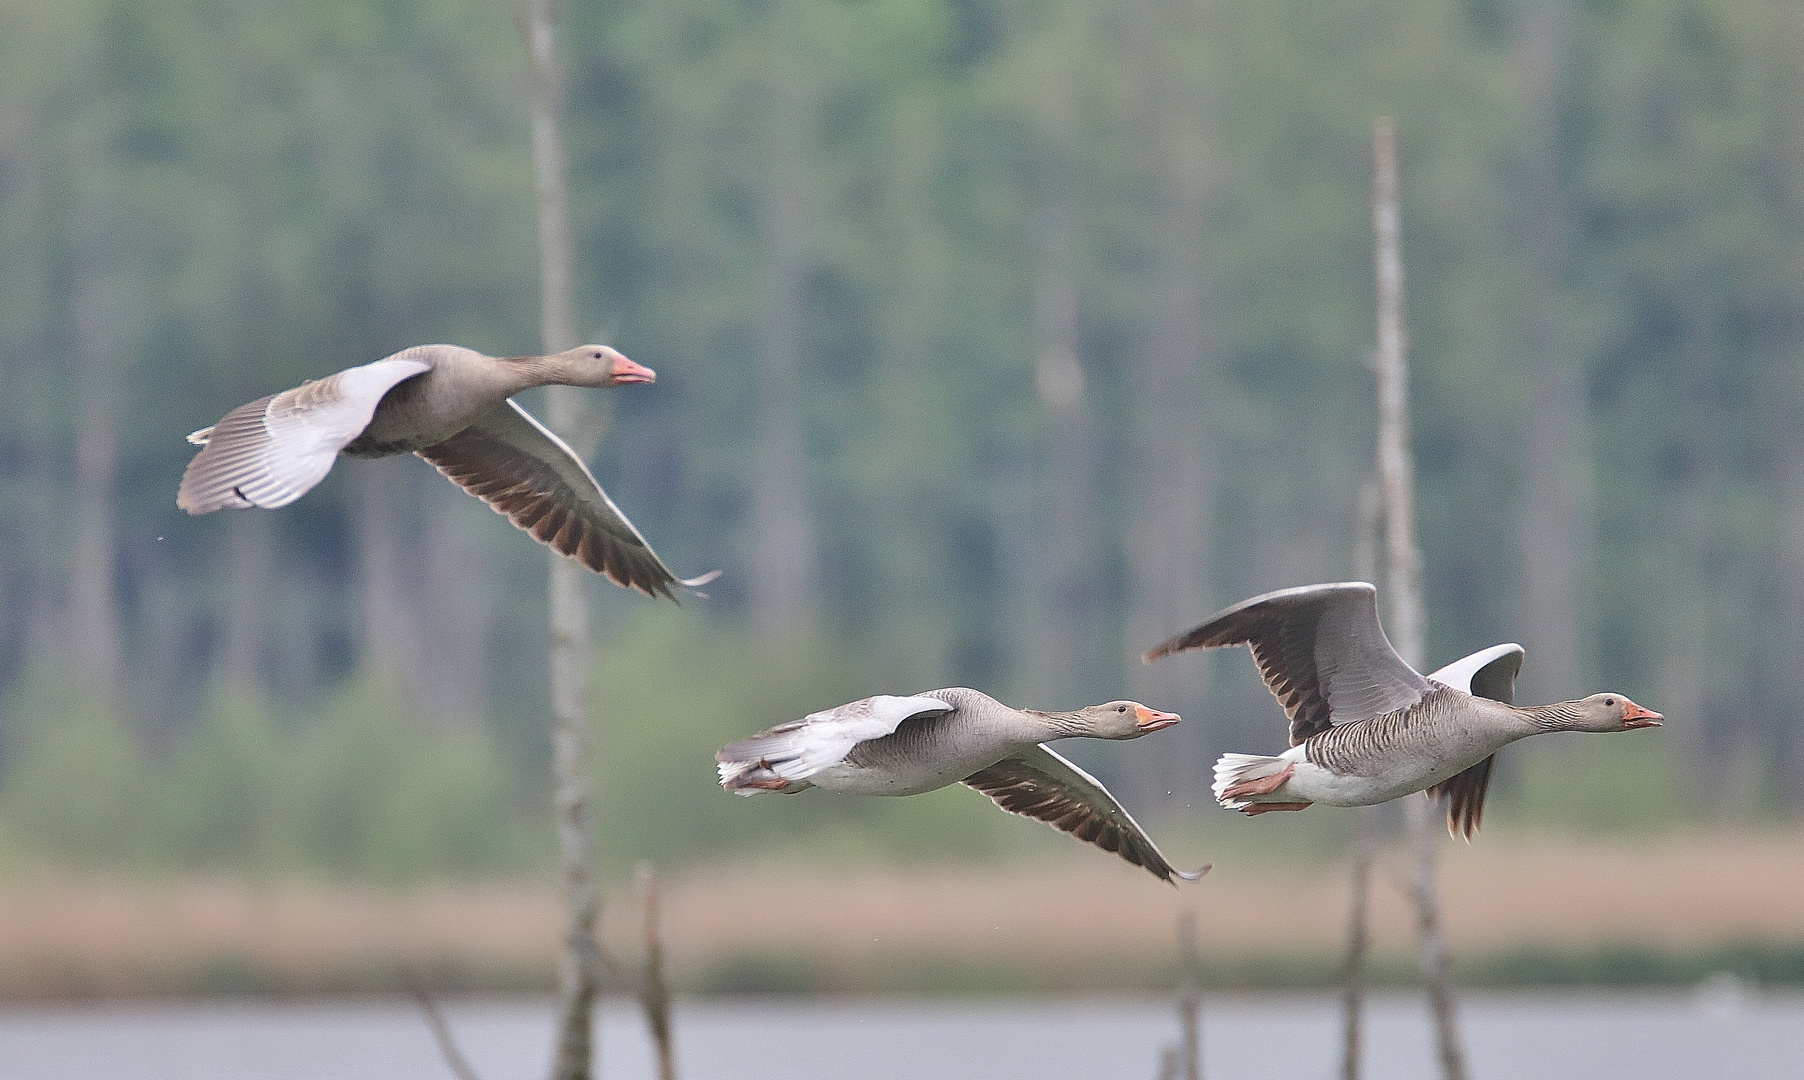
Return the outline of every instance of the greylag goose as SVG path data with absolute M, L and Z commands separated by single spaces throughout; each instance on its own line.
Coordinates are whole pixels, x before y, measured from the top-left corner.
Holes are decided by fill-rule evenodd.
M 188 464 L 177 495 L 178 507 L 197 516 L 226 508 L 278 508 L 293 502 L 324 479 L 338 455 L 377 457 L 412 452 L 541 542 L 626 588 L 674 599 L 670 586 L 698 587 L 718 574 L 680 580 L 662 561 L 567 444 L 509 398 L 527 388 L 555 384 L 596 387 L 655 382 L 656 374 L 607 346 L 585 345 L 548 356 L 492 357 L 457 345 L 417 346 L 238 407 L 213 426 L 191 433 L 187 440 L 204 448 Z
M 1351 582 L 1282 589 L 1240 602 L 1144 654 L 1146 663 L 1185 650 L 1249 645 L 1262 677 L 1289 717 L 1289 750 L 1277 757 L 1226 753 L 1215 764 L 1214 796 L 1224 806 L 1247 814 L 1304 809 L 1316 802 L 1338 806 L 1370 805 L 1422 791 L 1446 804 L 1450 831 L 1470 837 L 1478 828 L 1496 752 L 1512 741 L 1551 731 L 1615 732 L 1660 725 L 1661 717 L 1620 694 L 1606 693 L 1539 707 L 1516 707 L 1511 701 L 1524 650 L 1517 644 L 1496 645 L 1423 677 L 1394 652 L 1379 623 L 1372 584 Z
M 1143 830 L 1100 782 L 1043 744 L 1049 740 L 1076 737 L 1128 740 L 1177 724 L 1180 717 L 1121 700 L 1066 713 L 1017 710 L 971 688 L 946 688 L 915 696 L 874 696 L 784 723 L 726 747 L 716 754 L 721 786 L 746 796 L 766 791 L 797 793 L 809 787 L 854 795 L 907 796 L 961 783 L 986 794 L 1005 810 L 1043 821 L 1145 868 L 1162 880 L 1198 880 L 1210 867 L 1187 872 L 1173 867 Z

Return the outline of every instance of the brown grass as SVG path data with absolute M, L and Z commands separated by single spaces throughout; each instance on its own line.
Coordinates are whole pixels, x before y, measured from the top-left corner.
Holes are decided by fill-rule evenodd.
M 1088 973 L 1166 966 L 1178 907 L 1194 906 L 1203 953 L 1239 961 L 1310 956 L 1327 965 L 1339 954 L 1346 899 L 1343 863 L 1265 870 L 1222 864 L 1198 886 L 1169 889 L 1137 871 L 1075 848 L 1056 863 L 988 870 L 970 867 L 832 869 L 806 865 L 689 869 L 667 879 L 664 923 L 678 983 L 743 958 L 785 958 L 808 967 L 820 985 L 873 985 L 872 969 L 947 964 L 1047 973 L 1051 984 L 1082 985 Z M 294 882 L 258 885 L 223 879 L 194 879 L 159 885 L 93 876 L 55 875 L 0 885 L 0 995 L 107 995 L 263 987 L 308 990 L 392 985 L 395 965 L 406 964 L 472 985 L 549 985 L 559 906 L 549 886 L 449 885 L 401 893 Z M 1475 956 L 1525 948 L 1564 949 L 1624 943 L 1669 953 L 1741 942 L 1804 943 L 1804 838 L 1744 835 L 1679 837 L 1640 843 L 1492 839 L 1444 848 L 1442 884 L 1454 949 Z M 1410 928 L 1394 858 L 1381 866 L 1373 908 L 1378 946 L 1405 949 Z M 624 895 L 610 907 L 624 936 Z

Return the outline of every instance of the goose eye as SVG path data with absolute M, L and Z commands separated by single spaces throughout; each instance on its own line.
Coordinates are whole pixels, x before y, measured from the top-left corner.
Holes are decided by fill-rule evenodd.
M 1612 697 L 1606 697 L 1604 703 L 1607 706 L 1612 707 L 1616 705 L 1616 700 Z
M 1128 707 L 1124 705 L 1119 705 L 1117 709 L 1118 712 L 1126 713 Z

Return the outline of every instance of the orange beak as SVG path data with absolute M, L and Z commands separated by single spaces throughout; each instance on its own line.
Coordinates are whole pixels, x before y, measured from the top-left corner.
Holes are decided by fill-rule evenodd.
M 1181 718 L 1178 714 L 1161 712 L 1149 709 L 1143 706 L 1137 706 L 1137 727 L 1143 734 L 1169 727 L 1178 724 Z
M 643 383 L 647 385 L 656 381 L 656 371 L 639 364 L 616 352 L 610 373 L 615 384 Z
M 1636 704 L 1628 701 L 1623 723 L 1624 729 L 1662 726 L 1661 721 L 1665 718 L 1660 714 L 1646 709 Z

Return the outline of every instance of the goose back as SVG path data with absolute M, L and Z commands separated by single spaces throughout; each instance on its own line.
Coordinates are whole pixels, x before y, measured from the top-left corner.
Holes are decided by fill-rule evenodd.
M 1430 683 L 1398 656 L 1385 636 L 1377 615 L 1374 586 L 1364 582 L 1344 582 L 1297 587 L 1263 594 L 1224 609 L 1199 626 L 1168 640 L 1144 655 L 1148 663 L 1180 651 L 1248 645 L 1265 683 L 1284 709 L 1289 722 L 1289 741 L 1293 747 L 1336 724 L 1349 723 L 1395 712 L 1419 701 L 1432 688 Z

